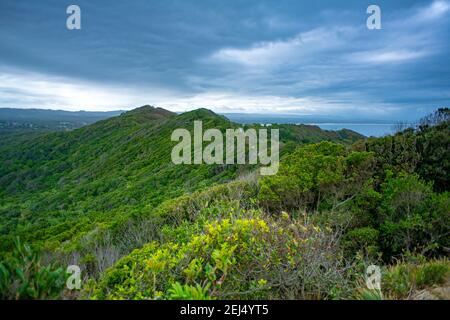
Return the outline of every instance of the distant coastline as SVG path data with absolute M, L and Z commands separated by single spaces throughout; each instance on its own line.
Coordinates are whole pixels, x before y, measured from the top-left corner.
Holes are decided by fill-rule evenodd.
M 275 123 L 282 124 L 295 124 L 314 125 L 320 127 L 321 129 L 334 131 L 344 129 L 349 129 L 369 137 L 371 136 L 378 137 L 394 133 L 395 131 L 395 123 L 384 120 L 368 119 L 356 119 L 334 118 L 331 116 L 317 116 L 279 115 L 248 114 L 236 113 L 224 113 L 223 115 L 234 122 L 241 123 L 252 123 L 271 124 Z
M 395 127 L 394 129 L 395 124 L 379 123 L 304 123 L 310 125 L 316 125 L 324 130 L 334 130 L 349 129 L 369 137 L 371 136 L 378 137 L 395 133 Z

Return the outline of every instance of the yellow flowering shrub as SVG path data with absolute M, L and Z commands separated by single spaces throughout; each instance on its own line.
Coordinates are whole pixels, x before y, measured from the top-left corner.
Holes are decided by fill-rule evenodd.
M 238 218 L 213 219 L 205 223 L 201 232 L 195 232 L 183 243 L 169 241 L 161 244 L 154 242 L 147 245 L 121 260 L 95 285 L 91 293 L 91 298 L 128 299 L 158 299 L 265 298 L 293 298 L 298 297 L 309 298 L 305 293 L 315 289 L 317 285 L 313 279 L 327 279 L 333 269 L 333 277 L 338 277 L 338 255 L 332 246 L 332 233 L 312 225 L 303 225 L 298 221 L 291 220 L 287 214 L 278 219 L 266 217 L 261 213 L 249 212 Z M 313 294 L 320 297 L 330 291 L 328 287 Z M 329 283 L 335 285 L 335 279 Z

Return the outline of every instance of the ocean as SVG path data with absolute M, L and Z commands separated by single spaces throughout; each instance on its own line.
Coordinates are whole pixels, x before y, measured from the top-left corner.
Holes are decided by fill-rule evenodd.
M 223 113 L 223 115 L 232 121 L 239 123 L 253 123 L 268 124 L 272 123 L 285 124 L 298 124 L 315 125 L 325 130 L 334 130 L 349 129 L 369 137 L 371 136 L 378 137 L 395 133 L 394 123 L 388 123 L 380 120 L 374 121 L 367 119 L 350 120 L 346 119 L 337 119 L 330 116 L 311 116 L 279 115 L 272 115 L 244 113 Z

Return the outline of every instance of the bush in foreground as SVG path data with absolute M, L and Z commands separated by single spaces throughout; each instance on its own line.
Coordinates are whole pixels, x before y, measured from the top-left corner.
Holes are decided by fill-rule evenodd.
M 66 281 L 66 274 L 63 269 L 52 265 L 43 265 L 38 253 L 34 251 L 27 245 L 22 244 L 19 240 L 16 240 L 15 249 L 10 257 L 0 263 L 0 299 L 55 299 L 60 298 Z
M 350 289 L 345 274 L 335 235 L 329 230 L 323 230 L 314 225 L 291 220 L 286 212 L 278 220 L 264 216 L 259 212 L 253 210 L 236 219 L 232 217 L 213 220 L 205 224 L 202 232 L 194 234 L 184 242 L 151 243 L 118 262 L 116 266 L 109 270 L 99 283 L 90 288 L 91 298 L 106 299 L 212 299 L 216 298 L 231 299 L 257 299 L 261 298 L 274 299 L 288 298 L 293 299 L 313 299 L 336 298 L 347 293 Z

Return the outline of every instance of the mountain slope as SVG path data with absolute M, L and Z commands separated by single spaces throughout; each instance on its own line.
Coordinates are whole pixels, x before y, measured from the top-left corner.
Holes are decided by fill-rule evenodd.
M 258 177 L 254 166 L 173 165 L 169 158 L 173 144 L 169 137 L 175 128 L 192 129 L 194 120 L 203 120 L 203 128 L 234 128 L 239 126 L 204 108 L 179 115 L 146 106 L 116 117 L 65 134 L 49 134 L 21 144 L 8 144 L 0 149 L 1 170 L 0 187 L 1 242 L 2 250 L 0 297 L 17 297 L 17 283 L 30 287 L 42 277 L 31 274 L 23 280 L 23 270 L 28 270 L 30 260 L 22 254 L 31 252 L 19 243 L 8 253 L 13 236 L 18 236 L 35 247 L 47 249 L 46 259 L 56 261 L 61 267 L 74 264 L 81 267 L 85 280 L 82 292 L 70 293 L 66 298 L 82 297 L 104 299 L 243 299 L 343 299 L 369 297 L 376 294 L 360 287 L 359 275 L 363 276 L 361 256 L 370 263 L 383 264 L 387 273 L 383 293 L 388 298 L 405 298 L 411 288 L 421 289 L 442 283 L 450 273 L 450 263 L 444 258 L 449 246 L 448 140 L 449 118 L 383 138 L 362 140 L 347 146 L 343 144 L 357 139 L 358 135 L 348 131 L 330 134 L 314 127 L 278 125 L 282 142 L 282 155 L 278 175 Z M 61 297 L 68 293 L 51 281 L 45 281 L 43 291 Z M 36 268 L 44 271 L 39 260 L 33 258 Z M 30 298 L 28 291 L 19 293 L 20 298 Z M 312 145 L 304 142 L 327 140 Z M 54 271 L 63 277 L 64 269 Z
M 62 243 L 81 237 L 99 227 L 104 228 L 124 220 L 124 216 L 137 215 L 150 210 L 165 200 L 221 182 L 229 181 L 252 168 L 245 166 L 221 165 L 174 165 L 170 158 L 172 148 L 176 143 L 170 140 L 171 134 L 175 128 L 186 128 L 192 131 L 193 120 L 203 120 L 203 129 L 212 128 L 226 129 L 239 126 L 204 108 L 178 115 L 164 109 L 145 106 L 70 132 L 50 133 L 19 144 L 11 143 L 1 147 L 0 160 L 2 164 L 0 171 L 0 195 L 2 199 L 0 210 L 2 221 L 0 228 L 3 250 L 7 250 L 14 234 L 33 244 L 55 249 Z M 285 125 L 279 125 L 281 140 L 286 143 L 299 144 L 311 141 L 329 140 L 341 142 L 354 141 L 362 136 L 355 134 L 325 132 L 316 127 Z
M 410 299 L 412 290 L 417 291 L 437 286 L 445 286 L 450 272 L 448 257 L 450 224 L 449 215 L 450 198 L 448 181 L 436 176 L 441 170 L 448 176 L 448 140 L 449 121 L 437 125 L 399 133 L 394 136 L 364 140 L 348 147 L 328 141 L 299 147 L 281 159 L 278 175 L 236 181 L 178 198 L 162 205 L 157 212 L 159 228 L 150 231 L 159 235 L 119 260 L 83 291 L 84 297 L 98 299 Z M 364 285 L 365 264 L 382 265 L 382 291 L 371 291 Z M 437 183 L 442 192 L 433 192 L 433 183 Z M 424 171 L 420 159 L 426 159 Z M 430 145 L 439 151 L 429 150 Z

